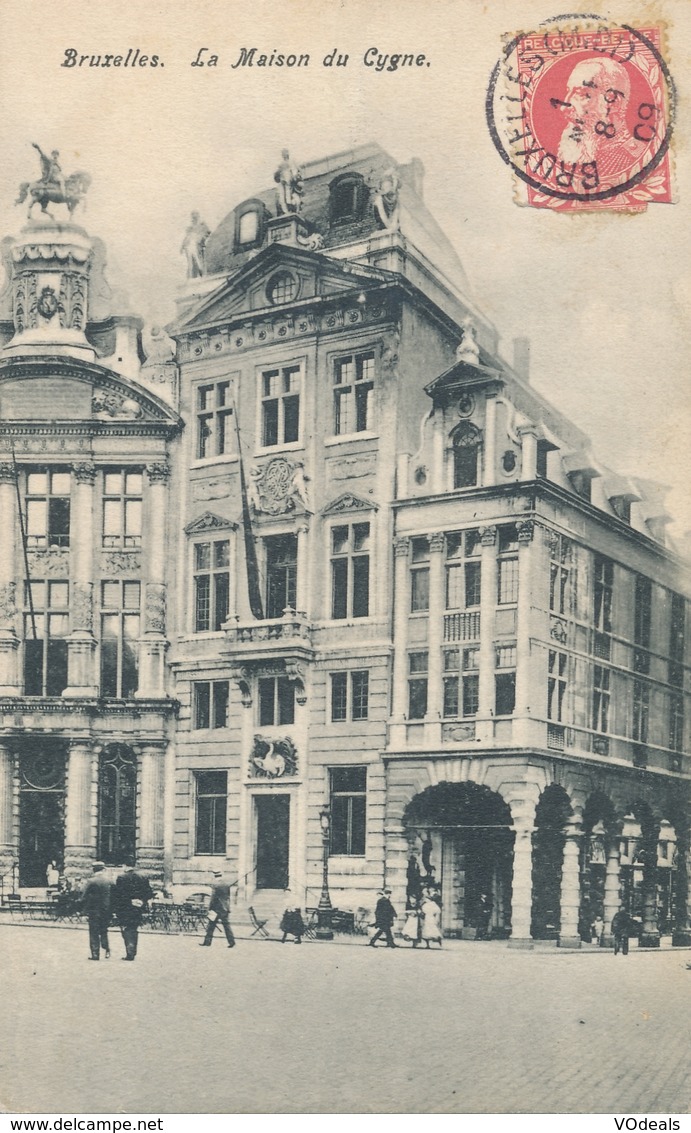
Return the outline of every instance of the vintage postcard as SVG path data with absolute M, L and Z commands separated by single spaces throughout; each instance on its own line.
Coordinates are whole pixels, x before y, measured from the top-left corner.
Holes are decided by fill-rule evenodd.
M 227 1115 L 604 1115 L 601 1128 L 679 1130 L 690 1103 L 685 1043 L 691 958 L 691 552 L 689 364 L 691 138 L 688 87 L 691 10 L 684 0 L 616 0 L 565 13 L 545 0 L 400 0 L 260 0 L 93 3 L 6 0 L 0 7 L 0 927 L 2 1006 L 0 1121 L 47 1114 L 46 1130 L 177 1130 L 186 1114 L 208 1129 Z

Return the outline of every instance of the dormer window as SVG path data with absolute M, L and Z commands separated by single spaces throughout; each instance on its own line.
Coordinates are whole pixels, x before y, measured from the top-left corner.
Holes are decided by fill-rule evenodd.
M 349 173 L 335 179 L 330 186 L 330 218 L 332 224 L 337 225 L 353 223 L 361 219 L 363 215 L 367 192 L 367 188 L 361 175 L 354 173 Z
M 259 225 L 259 217 L 257 211 L 251 210 L 242 214 L 239 220 L 238 229 L 238 241 L 241 245 L 252 244 L 257 240 Z
M 464 422 L 457 426 L 452 434 L 453 452 L 453 485 L 454 489 L 472 487 L 478 485 L 479 455 L 482 438 L 481 432 L 471 423 Z

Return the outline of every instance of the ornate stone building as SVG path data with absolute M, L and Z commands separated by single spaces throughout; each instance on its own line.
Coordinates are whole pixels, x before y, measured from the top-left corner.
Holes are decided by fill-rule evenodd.
M 155 874 L 163 871 L 163 803 L 167 761 L 172 765 L 174 703 L 166 692 L 166 548 L 171 444 L 182 424 L 173 408 L 175 368 L 169 359 L 142 367 L 141 321 L 114 309 L 104 274 L 105 248 L 71 220 L 62 224 L 43 214 L 2 244 L 7 283 L 0 299 L 0 660 L 0 865 L 4 889 L 46 886 L 46 866 L 53 860 L 70 877 L 79 876 L 97 855 L 112 864 L 137 861 Z
M 622 897 L 644 923 L 644 941 L 655 944 L 661 931 L 686 940 L 686 870 L 689 822 L 687 567 L 665 540 L 666 517 L 658 485 L 614 475 L 592 454 L 587 437 L 529 385 L 526 342 L 516 341 L 513 366 L 499 356 L 497 332 L 474 305 L 460 261 L 424 205 L 420 163 L 398 166 L 375 145 L 296 168 L 286 153 L 275 177 L 278 187 L 240 203 L 205 240 L 203 273 L 193 264 L 174 327 L 180 373 L 182 527 L 176 633 L 170 657 L 180 709 L 176 745 L 174 880 L 199 884 L 211 863 L 231 864 L 241 901 L 271 908 L 289 886 L 307 906 L 318 903 L 322 856 L 320 809 L 331 806 L 330 877 L 333 902 L 343 909 L 371 908 L 382 883 L 390 884 L 400 911 L 417 857 L 441 885 L 446 932 L 579 941 L 600 916 L 608 924 Z

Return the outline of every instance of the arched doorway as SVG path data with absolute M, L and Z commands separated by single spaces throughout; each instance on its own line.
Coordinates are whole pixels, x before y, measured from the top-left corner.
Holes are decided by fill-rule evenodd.
M 567 794 L 560 786 L 550 785 L 541 795 L 536 809 L 532 859 L 532 914 L 531 933 L 534 939 L 557 939 L 561 926 L 561 891 L 563 856 L 565 837 L 564 829 L 572 813 L 571 805 Z
M 421 855 L 423 877 L 430 876 L 441 885 L 442 923 L 445 936 L 510 936 L 512 857 L 514 837 L 510 809 L 501 797 L 485 786 L 468 782 L 438 784 L 423 791 L 408 804 L 403 819 L 411 851 Z
M 20 798 L 19 885 L 23 887 L 46 887 L 46 867 L 53 861 L 62 870 L 64 855 L 65 762 L 65 746 L 54 741 L 32 741 L 20 755 Z
M 605 932 L 609 932 L 609 923 L 612 910 L 607 908 L 606 882 L 607 878 L 607 862 L 611 851 L 619 839 L 619 830 L 613 804 L 605 794 L 595 793 L 587 799 L 583 813 L 583 837 L 580 858 L 580 884 L 579 935 L 584 942 L 591 943 L 597 933 L 597 926 L 601 921 Z

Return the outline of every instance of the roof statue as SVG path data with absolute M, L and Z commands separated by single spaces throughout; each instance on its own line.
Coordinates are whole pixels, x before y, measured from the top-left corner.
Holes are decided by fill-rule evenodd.
M 374 199 L 373 205 L 375 213 L 382 227 L 394 231 L 400 227 L 399 203 L 400 179 L 395 169 L 389 168 L 381 178 Z
M 39 155 L 41 166 L 41 177 L 39 181 L 22 183 L 19 188 L 19 196 L 14 204 L 20 204 L 29 198 L 28 215 L 29 219 L 36 204 L 40 204 L 42 213 L 52 217 L 47 206 L 52 204 L 65 204 L 71 217 L 76 207 L 83 199 L 91 183 L 90 174 L 78 171 L 65 178 L 59 159 L 59 151 L 53 150 L 49 156 L 35 143 L 31 143 Z
M 187 261 L 187 278 L 195 278 L 203 276 L 206 270 L 205 258 L 206 246 L 210 231 L 207 225 L 200 218 L 200 214 L 196 211 L 191 213 L 191 222 L 186 231 L 180 251 L 185 254 Z
M 456 355 L 457 362 L 464 362 L 473 365 L 477 365 L 479 361 L 479 347 L 476 337 L 476 327 L 474 321 L 469 317 L 462 322 L 462 339 L 457 348 Z
M 304 191 L 302 170 L 292 162 L 288 150 L 284 149 L 282 153 L 282 159 L 274 175 L 274 179 L 277 184 L 276 197 L 277 215 L 297 214 L 301 210 Z

